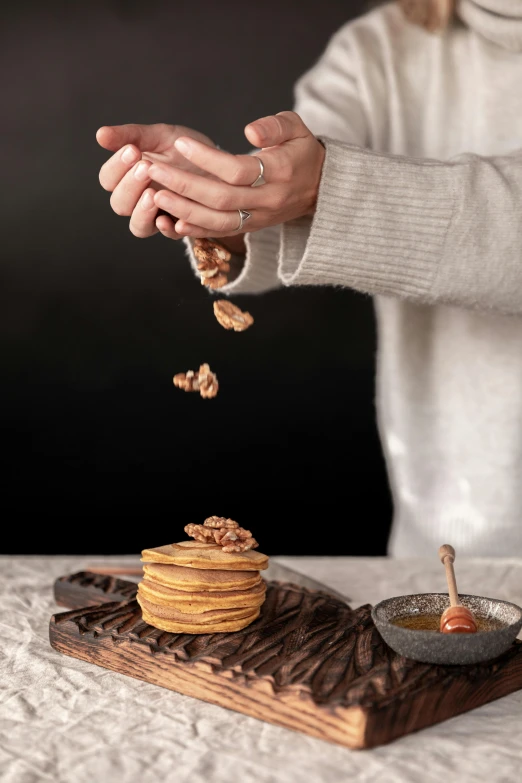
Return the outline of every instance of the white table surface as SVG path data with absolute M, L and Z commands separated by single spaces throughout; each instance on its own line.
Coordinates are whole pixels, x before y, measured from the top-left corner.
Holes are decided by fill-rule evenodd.
M 181 783 L 339 783 L 343 781 L 391 783 L 467 782 L 520 783 L 522 779 L 522 690 L 457 717 L 375 749 L 351 750 L 261 721 L 58 653 L 50 647 L 48 629 L 51 615 L 64 609 L 53 602 L 53 581 L 61 575 L 78 571 L 95 562 L 140 564 L 137 557 L 36 556 L 5 556 L 0 556 L 0 783 L 150 783 L 169 781 Z M 353 608 L 395 595 L 446 590 L 444 570 L 436 556 L 429 561 L 339 557 L 276 557 L 271 559 L 324 582 L 349 597 Z M 459 591 L 509 600 L 522 606 L 522 559 L 459 560 L 455 565 Z

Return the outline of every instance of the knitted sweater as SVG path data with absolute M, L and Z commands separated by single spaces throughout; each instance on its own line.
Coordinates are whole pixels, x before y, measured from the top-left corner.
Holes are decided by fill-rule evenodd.
M 395 507 L 388 552 L 393 556 L 431 556 L 447 541 L 465 556 L 522 555 L 522 0 L 457 0 L 458 21 L 442 34 L 432 34 L 407 22 L 396 3 L 388 3 L 342 26 L 331 38 L 319 60 L 296 82 L 294 109 L 327 149 L 315 215 L 244 235 L 248 249 L 240 275 L 218 293 L 260 293 L 279 286 L 324 285 L 348 287 L 373 296 L 377 319 L 376 414 Z M 184 242 L 195 269 L 190 239 Z

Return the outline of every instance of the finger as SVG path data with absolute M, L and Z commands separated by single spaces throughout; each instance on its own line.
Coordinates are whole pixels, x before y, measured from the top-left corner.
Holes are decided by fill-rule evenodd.
M 311 134 L 311 132 L 296 112 L 290 111 L 285 111 L 272 115 L 266 116 L 248 124 L 245 128 L 244 133 L 249 142 L 255 146 L 260 148 L 264 148 L 277 145 L 296 138 L 303 138 Z
M 135 146 L 125 146 L 107 160 L 100 169 L 99 176 L 100 183 L 105 190 L 112 192 L 126 174 L 141 158 L 141 153 Z
M 164 146 L 165 142 L 165 138 L 168 133 L 168 127 L 163 123 L 146 125 L 136 124 L 128 124 L 112 126 L 103 126 L 99 128 L 96 134 L 96 138 L 100 146 L 112 151 L 116 151 L 127 145 L 133 145 L 143 152 L 145 150 L 152 151 L 159 146 Z
M 250 186 L 256 179 L 260 172 L 259 164 L 254 155 L 234 155 L 207 145 L 192 138 L 182 136 L 175 141 L 175 148 L 193 164 L 207 172 L 232 185 Z M 267 170 L 265 178 L 271 175 Z
M 181 239 L 183 237 L 178 233 L 177 233 L 174 227 L 176 220 L 168 216 L 163 214 L 159 216 L 156 220 L 156 225 L 159 231 L 167 238 L 175 240 Z
M 110 201 L 112 209 L 120 216 L 130 216 L 142 195 L 145 189 L 149 186 L 151 181 L 148 172 L 150 165 L 147 161 L 141 161 L 129 171 L 125 175 L 113 190 Z
M 217 231 L 211 231 L 207 228 L 206 228 L 182 221 L 177 221 L 176 226 L 181 233 L 181 238 L 185 237 L 185 236 L 193 238 L 207 238 L 230 237 L 232 232 L 226 231 L 221 232 Z
M 218 179 L 213 179 L 164 164 L 153 163 L 149 170 L 149 175 L 155 182 L 159 183 L 169 190 L 191 200 L 213 209 L 227 211 L 242 208 L 246 202 L 252 208 L 259 208 L 265 205 L 267 201 L 267 193 L 266 189 L 262 191 L 248 187 L 230 185 Z
M 132 234 L 139 238 L 144 238 L 152 236 L 158 232 L 158 228 L 156 225 L 156 221 L 158 213 L 158 208 L 155 203 L 154 196 L 156 191 L 152 188 L 147 188 L 141 197 L 133 210 L 129 224 L 129 228 Z
M 227 232 L 231 234 L 237 230 L 239 222 L 238 210 L 230 211 L 220 211 L 209 208 L 166 190 L 156 192 L 155 199 L 156 205 L 178 219 L 174 229 L 180 234 L 180 221 L 204 227 L 211 231 Z

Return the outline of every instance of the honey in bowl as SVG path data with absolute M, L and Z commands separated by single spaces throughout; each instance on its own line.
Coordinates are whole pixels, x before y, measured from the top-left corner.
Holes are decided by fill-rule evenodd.
M 418 614 L 398 616 L 390 621 L 395 625 L 412 630 L 433 631 L 440 633 L 440 615 L 436 613 L 416 613 Z M 484 617 L 476 616 L 477 631 L 490 631 L 502 629 L 505 625 L 502 621 L 491 617 Z

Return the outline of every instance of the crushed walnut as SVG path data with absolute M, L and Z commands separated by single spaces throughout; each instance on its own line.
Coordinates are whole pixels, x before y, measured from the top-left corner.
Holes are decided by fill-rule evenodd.
M 255 321 L 249 312 L 244 312 L 238 307 L 228 300 L 216 300 L 213 305 L 214 314 L 218 322 L 226 329 L 234 329 L 234 331 L 244 331 Z
M 194 240 L 193 247 L 194 255 L 198 262 L 197 267 L 200 274 L 202 284 L 212 289 L 217 289 L 223 287 L 228 281 L 227 275 L 230 270 L 230 266 L 231 252 L 217 242 L 202 238 Z
M 217 395 L 219 387 L 217 376 L 210 369 L 209 365 L 206 363 L 201 365 L 197 373 L 191 370 L 174 375 L 173 382 L 175 386 L 186 391 L 199 391 L 202 398 L 212 398 Z
M 241 552 L 258 547 L 258 543 L 252 536 L 251 532 L 240 527 L 236 521 L 226 518 L 213 516 L 206 519 L 202 525 L 198 524 L 190 523 L 185 526 L 184 531 L 196 540 L 202 542 L 209 543 L 213 541 L 222 548 L 223 552 Z

